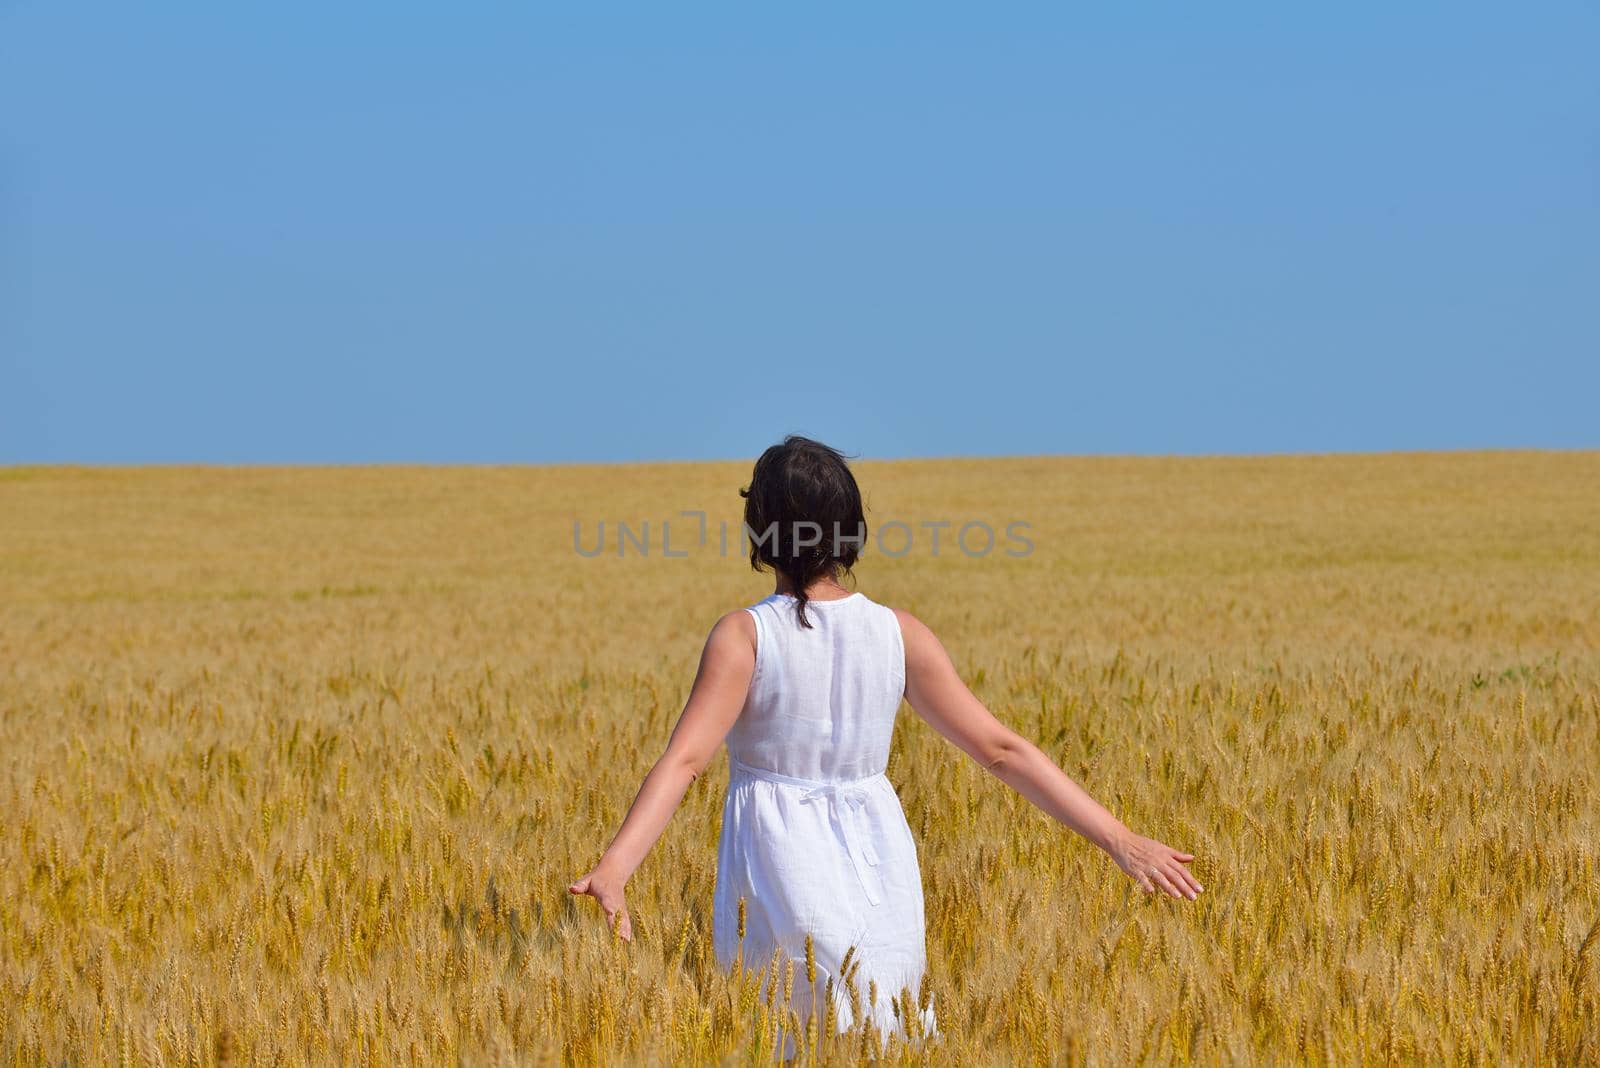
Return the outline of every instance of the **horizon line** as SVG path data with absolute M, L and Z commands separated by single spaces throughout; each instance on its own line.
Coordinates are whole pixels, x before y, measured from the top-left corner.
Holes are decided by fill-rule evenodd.
M 99 470 L 279 469 L 528 468 L 678 466 L 751 463 L 759 454 L 739 457 L 594 460 L 431 461 L 427 460 L 312 461 L 57 461 L 0 463 L 0 472 Z M 1600 452 L 1600 445 L 1590 446 L 1481 446 L 1414 449 L 1338 450 L 1305 450 L 1261 452 L 1147 453 L 1119 452 L 1089 453 L 984 453 L 889 456 L 845 453 L 850 463 L 908 463 L 1046 460 L 1183 460 L 1206 461 L 1234 460 L 1468 456 L 1480 455 L 1577 454 Z

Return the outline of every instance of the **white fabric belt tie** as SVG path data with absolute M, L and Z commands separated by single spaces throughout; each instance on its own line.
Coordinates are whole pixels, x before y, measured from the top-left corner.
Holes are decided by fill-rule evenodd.
M 730 755 L 730 768 L 735 772 L 777 783 L 807 787 L 799 800 L 803 803 L 821 801 L 829 805 L 830 812 L 842 835 L 853 865 L 870 904 L 877 907 L 881 900 L 882 883 L 876 868 L 880 859 L 861 821 L 862 810 L 872 796 L 864 784 L 883 777 L 880 773 L 857 779 L 829 782 L 792 776 L 746 764 Z

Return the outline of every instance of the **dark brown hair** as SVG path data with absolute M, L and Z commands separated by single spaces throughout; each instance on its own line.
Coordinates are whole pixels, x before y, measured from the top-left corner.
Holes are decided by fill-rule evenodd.
M 806 616 L 807 587 L 817 579 L 834 573 L 849 573 L 864 546 L 867 531 L 860 491 L 842 452 L 803 436 L 791 435 L 767 449 L 755 463 L 749 487 L 739 490 L 745 501 L 745 531 L 750 543 L 749 557 L 752 569 L 760 571 L 764 565 L 782 573 L 793 584 L 797 617 L 802 627 L 812 627 Z

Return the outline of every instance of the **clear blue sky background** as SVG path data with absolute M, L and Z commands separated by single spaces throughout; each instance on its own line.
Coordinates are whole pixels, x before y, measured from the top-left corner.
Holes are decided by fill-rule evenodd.
M 1067 453 L 1191 453 L 1600 446 L 1600 10 L 1592 4 L 1051 5 L 811 4 L 528 5 L 49 3 L 0 4 L 0 462 L 496 462 L 750 457 L 785 431 L 809 432 L 865 456 Z

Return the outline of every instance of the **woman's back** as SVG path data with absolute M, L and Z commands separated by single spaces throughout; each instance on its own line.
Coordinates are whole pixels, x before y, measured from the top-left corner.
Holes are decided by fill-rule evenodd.
M 747 609 L 756 620 L 757 642 L 755 669 L 743 711 L 725 739 L 730 755 L 743 764 L 801 778 L 829 781 L 859 779 L 885 771 L 896 716 L 904 693 L 905 668 L 900 626 L 893 610 L 857 592 L 841 599 L 807 601 L 806 612 L 811 628 L 802 627 L 796 617 L 794 596 L 775 593 Z
M 776 949 L 803 966 L 806 938 L 811 937 L 819 994 L 833 978 L 838 1025 L 847 1028 L 861 1015 L 871 1016 L 881 1032 L 909 1033 L 889 1002 L 903 986 L 916 999 L 926 970 L 924 904 L 916 846 L 897 796 L 885 772 L 896 715 L 905 689 L 905 659 L 899 620 L 893 610 L 858 593 L 843 598 L 807 602 L 808 629 L 797 622 L 794 596 L 776 593 L 747 609 L 756 619 L 755 665 L 741 714 L 726 735 L 731 770 L 719 842 L 713 925 L 716 957 L 727 968 L 741 950 L 752 967 L 763 967 Z M 794 1006 L 803 1020 L 813 1006 L 813 991 L 797 981 Z M 938 1031 L 931 1001 L 920 1011 L 919 1027 L 925 1035 Z M 848 954 L 856 997 L 853 1002 L 841 971 Z

